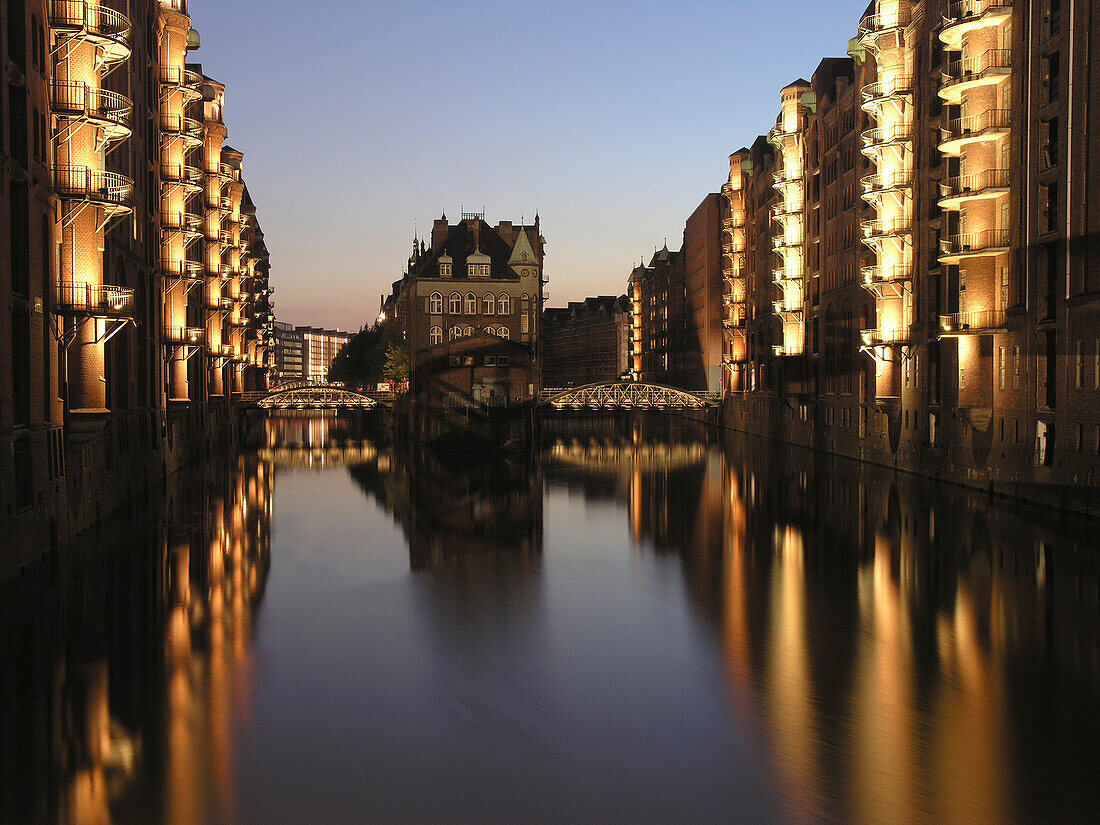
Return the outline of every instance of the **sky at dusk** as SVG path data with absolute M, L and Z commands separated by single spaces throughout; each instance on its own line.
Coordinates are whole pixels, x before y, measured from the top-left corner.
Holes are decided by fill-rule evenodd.
M 295 324 L 357 329 L 376 315 L 380 297 L 403 272 L 416 223 L 423 238 L 443 211 L 455 222 L 461 210 L 485 211 L 487 222 L 531 220 L 537 209 L 546 240 L 549 307 L 590 295 L 623 293 L 630 268 L 665 242 L 678 249 L 685 220 L 708 192 L 716 192 L 728 175 L 728 155 L 774 124 L 781 87 L 799 77 L 809 78 L 822 57 L 844 55 L 866 0 L 765 0 L 761 2 L 554 1 L 520 3 L 330 0 L 190 0 L 190 13 L 203 45 L 188 58 L 226 85 L 227 143 L 245 153 L 245 175 L 270 250 L 277 319 Z

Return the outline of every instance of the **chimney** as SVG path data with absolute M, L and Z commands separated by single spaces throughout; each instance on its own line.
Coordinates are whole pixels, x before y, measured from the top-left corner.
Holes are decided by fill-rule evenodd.
M 434 251 L 438 252 L 441 248 L 449 233 L 449 223 L 444 212 L 443 212 L 442 218 L 434 220 L 431 241 L 431 246 Z

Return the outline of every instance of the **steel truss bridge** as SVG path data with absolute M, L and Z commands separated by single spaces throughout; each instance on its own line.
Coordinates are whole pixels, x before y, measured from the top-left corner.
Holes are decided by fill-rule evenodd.
M 561 410 L 593 410 L 616 411 L 647 410 L 668 411 L 705 410 L 717 407 L 721 393 L 690 392 L 663 385 L 629 382 L 591 384 L 573 388 L 544 390 L 539 401 L 540 406 Z M 365 393 L 353 391 L 337 385 L 297 382 L 277 386 L 268 391 L 242 394 L 241 401 L 266 410 L 308 410 L 373 409 L 393 400 L 392 393 Z
M 720 393 L 693 393 L 662 385 L 629 382 L 591 384 L 569 389 L 544 391 L 542 404 L 558 410 L 686 410 L 690 409 L 703 410 L 717 406 L 721 397 Z
M 269 410 L 371 409 L 382 405 L 379 399 L 370 395 L 352 391 L 336 385 L 300 383 L 282 386 L 277 386 L 267 393 L 256 393 L 254 397 L 242 398 L 243 401 L 256 403 L 259 408 Z

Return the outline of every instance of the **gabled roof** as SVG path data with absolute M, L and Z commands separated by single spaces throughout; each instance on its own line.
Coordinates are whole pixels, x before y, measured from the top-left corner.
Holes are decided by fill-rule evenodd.
M 477 250 L 487 256 L 491 265 L 490 280 L 518 280 L 518 276 L 510 269 L 509 262 L 513 250 L 490 225 L 479 220 L 475 238 L 474 220 L 463 220 L 454 226 L 440 246 L 429 250 L 429 254 L 419 262 L 415 273 L 416 277 L 437 278 L 439 258 L 446 254 L 453 260 L 452 279 L 463 279 L 467 277 L 466 261 Z

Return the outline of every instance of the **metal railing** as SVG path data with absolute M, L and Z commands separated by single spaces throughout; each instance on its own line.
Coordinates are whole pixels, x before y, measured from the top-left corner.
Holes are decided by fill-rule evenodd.
M 940 184 L 940 199 L 976 195 L 991 189 L 1006 189 L 1010 186 L 1011 170 L 1005 169 L 990 169 L 979 173 L 957 176 L 945 179 Z
M 884 173 L 874 173 L 862 177 L 860 181 L 865 194 L 870 194 L 903 188 L 911 187 L 912 179 L 911 172 L 905 169 Z
M 968 311 L 950 314 L 940 316 L 940 328 L 945 333 L 956 333 L 961 334 L 974 333 L 1004 328 L 1005 324 L 1005 311 L 993 309 L 991 310 Z
M 893 328 L 889 329 L 863 329 L 860 333 L 863 346 L 885 346 L 907 344 L 910 339 L 909 330 L 902 328 Z
M 892 78 L 877 81 L 864 85 L 861 90 L 862 105 L 865 110 L 881 101 L 909 95 L 912 91 L 912 76 L 900 75 Z
M 204 340 L 205 334 L 205 330 L 201 327 L 175 326 L 166 326 L 164 330 L 164 340 L 169 343 L 176 344 L 198 345 Z
M 956 118 L 949 121 L 946 127 L 941 129 L 941 143 L 970 136 L 978 136 L 989 130 L 1009 130 L 1012 126 L 1011 109 L 989 109 L 977 115 Z
M 861 222 L 861 229 L 865 238 L 886 237 L 911 233 L 911 221 L 907 218 L 887 218 L 870 220 Z
M 867 37 L 874 36 L 907 26 L 911 20 L 911 13 L 909 9 L 897 9 L 891 12 L 867 15 L 861 19 L 858 28 L 858 37 L 862 39 Z
M 197 261 L 185 260 L 181 261 L 175 260 L 161 260 L 161 271 L 167 277 L 178 278 L 182 278 L 190 280 L 200 280 L 204 278 L 205 272 L 205 268 L 203 263 Z
M 912 137 L 912 126 L 908 121 L 886 127 L 878 127 L 865 130 L 860 134 L 865 148 L 871 148 L 909 141 Z
M 134 289 L 121 286 L 75 282 L 59 282 L 57 294 L 57 305 L 59 312 L 66 314 L 79 314 L 97 317 L 130 317 L 134 310 Z
M 905 265 L 874 265 L 861 268 L 861 273 L 865 284 L 892 283 L 911 280 L 912 276 L 912 267 Z
M 161 212 L 161 224 L 162 228 L 171 230 L 184 231 L 192 233 L 201 233 L 203 220 L 201 216 L 187 212 Z
M 52 28 L 80 33 L 93 38 L 105 40 L 129 49 L 129 40 L 131 25 L 127 16 L 113 9 L 81 0 L 51 0 L 49 10 L 49 20 Z
M 951 26 L 978 18 L 995 9 L 1007 10 L 1013 6 L 1013 0 L 955 0 L 949 2 L 943 14 L 945 25 Z
M 122 174 L 101 170 L 96 170 L 83 166 L 59 166 L 54 169 L 54 185 L 62 198 L 85 200 L 120 206 L 128 206 L 133 194 L 134 183 L 132 179 Z
M 98 121 L 115 126 L 120 133 L 129 133 L 132 127 L 133 104 L 129 98 L 119 93 L 109 90 L 93 88 L 84 82 L 53 81 L 50 88 L 51 111 L 58 115 L 83 118 Z
M 951 235 L 942 239 L 940 243 L 941 255 L 958 255 L 970 253 L 980 253 L 987 250 L 1005 248 L 1009 247 L 1011 242 L 1010 231 L 1006 229 L 989 229 L 980 231 Z
M 804 237 L 802 234 L 788 235 L 784 234 L 773 237 L 773 248 L 778 251 L 784 249 L 799 248 L 803 245 Z
M 201 188 L 203 183 L 203 173 L 201 169 L 190 165 L 161 163 L 161 179 L 191 186 Z

